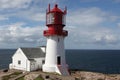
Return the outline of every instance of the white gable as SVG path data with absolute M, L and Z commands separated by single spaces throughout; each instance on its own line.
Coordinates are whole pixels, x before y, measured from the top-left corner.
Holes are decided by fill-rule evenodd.
M 21 58 L 27 59 L 27 58 L 21 49 L 22 48 L 18 48 L 17 50 L 12 57 L 13 58 L 20 58 L 23 59 Z
M 46 47 L 42 46 L 43 47 L 40 47 L 43 52 L 46 53 Z
M 14 55 L 12 57 L 12 68 L 16 69 L 29 71 L 29 67 L 28 69 L 29 66 L 28 64 L 29 62 L 29 61 L 23 52 L 20 48 L 18 48 Z

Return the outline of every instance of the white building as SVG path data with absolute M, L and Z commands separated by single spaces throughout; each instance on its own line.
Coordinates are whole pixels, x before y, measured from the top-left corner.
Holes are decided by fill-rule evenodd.
M 16 69 L 26 71 L 33 71 L 39 69 L 41 69 L 43 64 L 44 64 L 45 60 L 45 47 L 40 47 L 42 48 L 18 48 L 17 50 L 12 57 L 12 62 L 9 66 L 10 69 Z

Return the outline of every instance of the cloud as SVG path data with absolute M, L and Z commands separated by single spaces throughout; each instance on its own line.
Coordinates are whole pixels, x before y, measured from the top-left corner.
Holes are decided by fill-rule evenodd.
M 41 27 L 46 25 L 42 23 L 45 23 L 45 14 L 48 3 L 54 4 L 55 3 L 60 1 L 56 0 L 46 0 L 48 1 L 42 0 L 33 0 L 35 1 L 29 0 L 13 0 L 13 2 L 9 2 L 11 3 L 7 2 L 12 0 L 1 0 L 0 3 L 0 9 L 2 9 L 5 11 L 6 11 L 9 9 L 11 11 L 4 14 L 0 13 L 0 19 L 1 21 L 6 20 L 9 22 L 4 25 L 0 26 L 0 48 L 15 48 L 23 46 L 24 47 L 34 47 L 42 45 L 46 45 L 46 39 L 43 35 L 43 31 L 45 27 Z M 97 48 L 99 47 L 97 46 L 102 46 L 98 48 L 100 48 L 112 48 L 116 46 L 118 47 L 119 45 L 120 39 L 119 35 L 120 33 L 118 28 L 120 27 L 120 23 L 117 23 L 118 27 L 117 30 L 115 27 L 114 29 L 109 26 L 114 26 L 109 24 L 117 21 L 120 19 L 119 16 L 117 16 L 113 14 L 96 7 L 90 7 L 88 8 L 80 8 L 74 11 L 71 11 L 71 9 L 67 9 L 69 10 L 67 16 L 67 23 L 65 29 L 68 30 L 69 34 L 67 38 L 65 40 L 65 46 L 68 48 L 79 48 L 77 49 L 84 48 L 89 48 L 94 47 L 92 48 Z M 90 1 L 98 1 L 96 0 L 89 0 Z M 107 46 L 112 45 L 109 47 Z M 87 0 L 85 0 L 85 1 L 89 1 Z M 37 24 L 40 23 L 39 25 Z M 72 43 L 72 47 L 71 45 Z
M 117 26 L 120 27 L 120 23 L 117 23 Z
M 29 15 L 27 14 L 28 12 L 25 13 L 26 16 L 22 17 L 28 20 L 37 21 L 41 22 L 45 22 L 46 17 L 45 19 L 46 15 L 46 14 L 42 12 L 38 12 L 34 13 L 33 11 L 29 12 Z M 17 15 L 16 14 L 16 16 L 17 16 Z
M 32 1 L 33 0 L 0 0 L 0 9 L 4 9 L 13 8 L 27 8 L 30 4 Z
M 114 34 L 108 33 L 107 34 L 103 33 L 102 34 L 94 36 L 93 37 L 95 38 L 95 42 L 102 45 L 104 45 L 108 44 L 106 45 L 110 44 L 114 44 L 118 43 L 117 39 L 118 40 L 116 36 Z
M 52 4 L 60 2 L 61 1 L 55 0 L 46 0 L 48 1 L 42 0 L 0 0 L 0 11 L 1 9 L 0 16 L 0 20 L 5 20 L 6 18 L 6 20 L 11 18 L 11 22 L 12 21 L 12 17 L 17 18 L 16 20 L 19 19 L 19 20 L 21 19 L 31 21 L 37 21 L 42 22 L 44 21 L 45 23 L 45 15 L 48 4 L 51 3 L 51 7 L 53 7 Z
M 120 46 L 119 45 L 120 38 L 118 34 L 120 34 L 120 31 L 119 33 L 118 28 L 114 27 L 114 28 L 115 29 L 111 28 L 111 23 L 113 28 L 113 24 L 114 24 L 119 20 L 119 16 L 117 16 L 113 14 L 106 11 L 101 10 L 100 8 L 92 7 L 90 8 L 82 8 L 78 10 L 74 11 L 73 11 L 67 15 L 67 24 L 68 26 L 64 29 L 68 29 L 69 33 L 69 35 L 66 42 L 68 49 L 70 45 L 70 43 L 73 43 L 73 47 L 71 48 L 79 48 L 77 49 L 82 48 L 94 49 L 96 48 L 101 49 L 105 49 L 109 48 L 107 49 L 114 48 L 115 50 L 116 46 Z M 119 26 L 120 26 L 119 22 L 118 25 Z
M 71 23 L 74 25 L 88 26 L 91 26 L 96 25 L 104 21 L 105 19 L 105 17 L 106 13 L 102 11 L 98 8 L 94 7 L 90 8 L 82 8 L 79 10 L 74 11 L 70 13 L 71 14 L 67 16 L 70 16 L 66 18 L 69 18 L 67 20 L 68 24 L 72 24 Z
M 79 0 L 82 2 L 93 2 L 100 1 L 102 0 Z M 120 2 L 120 0 L 105 0 L 108 1 L 119 2 Z
M 17 23 L 15 24 L 7 25 L 3 28 L 0 28 L 0 43 L 2 43 L 0 47 L 6 47 L 10 46 L 10 48 L 19 47 L 34 47 L 39 46 L 44 44 L 45 46 L 46 44 L 46 39 L 43 35 L 42 32 L 43 34 L 44 27 L 37 26 L 35 27 L 22 27 L 26 24 L 22 23 Z M 116 36 L 116 34 L 110 30 L 108 29 L 100 29 L 102 28 L 91 30 L 87 29 L 83 29 L 76 27 L 68 27 L 66 28 L 69 32 L 69 33 L 68 37 L 64 40 L 66 41 L 65 45 L 68 47 L 66 48 L 81 48 L 82 45 L 88 45 L 89 48 L 90 48 L 89 46 L 91 45 L 95 45 L 99 46 L 100 45 L 105 48 L 105 47 L 108 48 L 105 46 L 109 45 L 118 46 L 115 44 L 118 44 L 120 40 L 119 36 Z M 71 43 L 73 45 L 70 47 Z M 95 46 L 92 47 L 95 48 Z M 6 45 L 7 44 L 9 45 Z
M 10 46 L 10 48 L 20 47 L 23 46 L 23 47 L 27 46 L 31 47 L 34 46 L 34 47 L 38 46 L 43 45 L 46 40 L 44 40 L 43 33 L 43 31 L 44 27 L 37 26 L 35 27 L 24 27 L 25 23 L 14 23 L 16 24 L 6 25 L 4 27 L 0 27 L 0 37 L 1 35 L 0 39 L 0 43 L 2 48 Z M 7 44 L 8 44 L 8 46 L 4 46 Z M 42 44 L 39 44 L 40 43 Z
M 7 3 L 7 2 L 3 4 L 3 5 L 7 4 L 6 5 L 8 4 L 8 6 L 9 7 L 3 8 L 1 7 L 0 9 L 1 9 L 3 10 L 0 12 L 1 16 L 0 14 L 0 20 L 6 19 L 10 19 L 11 17 L 11 22 L 13 17 L 18 19 L 20 20 L 20 19 L 24 20 L 33 21 L 42 21 L 43 22 L 44 21 L 45 23 L 45 14 L 46 16 L 45 12 L 46 14 L 47 4 L 48 6 L 47 1 L 41 0 L 35 0 L 33 3 L 32 0 L 20 0 L 20 2 L 17 0 L 15 0 L 16 5 L 17 3 L 20 4 L 15 6 L 17 7 L 13 7 L 11 6 Z M 26 8 L 22 5 L 26 5 L 29 7 L 25 7 L 28 9 L 20 9 L 22 8 Z M 28 4 L 25 3 L 28 1 Z M 29 6 L 32 4 L 32 7 Z M 10 1 L 13 2 L 15 1 Z M 1 4 L 0 7 L 1 6 L 2 6 Z M 2 11 L 3 13 L 1 13 Z M 10 9 L 11 8 L 13 9 Z
M 118 32 L 116 32 L 113 30 L 109 28 L 101 27 L 100 26 L 98 27 L 95 28 L 95 27 L 91 29 L 90 28 L 86 28 L 82 27 L 83 28 L 79 27 L 69 27 L 65 29 L 67 29 L 69 34 L 68 33 L 68 37 L 65 39 L 66 47 L 68 48 L 81 49 L 79 48 L 83 49 L 85 48 L 86 49 L 113 49 L 111 48 L 115 49 L 115 48 L 117 49 L 120 43 L 118 42 L 120 42 L 120 38 L 118 34 L 120 34 L 119 30 Z M 71 45 L 72 43 L 72 47 Z
M 6 20 L 10 19 L 9 18 L 3 15 L 0 15 L 0 21 Z
M 31 16 L 30 18 L 35 21 L 44 21 L 45 23 L 45 15 L 46 17 L 45 13 L 38 13 L 36 14 Z
M 69 10 L 68 12 L 67 19 L 67 24 L 78 27 L 83 27 L 81 26 L 88 27 L 93 27 L 91 26 L 95 27 L 96 25 L 96 27 L 100 25 L 109 24 L 115 24 L 119 19 L 120 21 L 120 16 L 115 14 L 113 13 L 115 12 L 110 13 L 112 12 L 102 10 L 101 8 L 95 7 L 91 7 L 87 8 L 80 8 L 74 11 Z

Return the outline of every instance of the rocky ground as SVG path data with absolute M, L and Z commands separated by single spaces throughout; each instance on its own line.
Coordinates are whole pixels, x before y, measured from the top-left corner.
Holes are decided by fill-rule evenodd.
M 24 77 L 24 80 L 33 80 L 37 77 L 40 76 L 45 79 L 48 80 L 120 80 L 120 74 L 105 74 L 93 72 L 81 71 L 71 71 L 71 75 L 69 76 L 61 76 L 57 74 L 53 73 L 45 73 L 41 71 L 36 71 L 32 72 L 24 72 L 20 74 L 19 75 L 14 77 L 14 76 L 7 80 L 16 80 L 21 77 Z M 2 80 L 2 76 L 9 75 L 15 72 L 20 72 L 22 71 L 14 70 L 10 70 L 6 71 L 4 70 L 0 70 L 0 80 Z
M 120 80 L 120 74 L 105 74 L 93 72 L 79 71 L 74 72 L 76 73 L 72 73 L 72 76 L 76 77 L 78 80 Z

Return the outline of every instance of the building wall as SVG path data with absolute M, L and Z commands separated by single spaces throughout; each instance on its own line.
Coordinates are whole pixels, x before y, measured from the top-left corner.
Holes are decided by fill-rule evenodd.
M 32 71 L 37 70 L 37 66 L 36 61 L 30 61 L 30 71 Z
M 12 62 L 9 66 L 10 69 L 15 69 L 27 71 L 33 71 L 38 69 L 42 69 L 43 62 L 45 62 L 45 58 L 44 57 L 42 58 L 35 58 L 31 60 L 28 60 L 27 58 L 20 48 L 15 52 L 15 53 L 12 58 Z M 19 63 L 20 60 L 20 65 Z
M 29 68 L 29 63 L 30 63 L 20 48 L 19 48 L 13 56 L 12 59 L 12 67 L 13 69 L 17 69 L 21 70 L 30 71 Z
M 45 58 L 34 58 L 34 61 L 30 61 L 30 71 L 39 70 L 37 69 L 42 69 L 43 61 L 45 61 Z
M 28 59 L 26 63 L 28 64 L 26 64 L 27 70 L 25 71 L 31 71 L 30 68 L 30 61 Z
M 34 61 L 30 61 L 30 71 L 39 70 L 37 69 L 42 69 L 43 61 L 45 61 L 45 58 L 34 58 Z
M 36 64 L 36 69 L 42 69 L 42 65 L 45 63 L 42 62 L 45 62 L 45 58 L 35 58 Z

